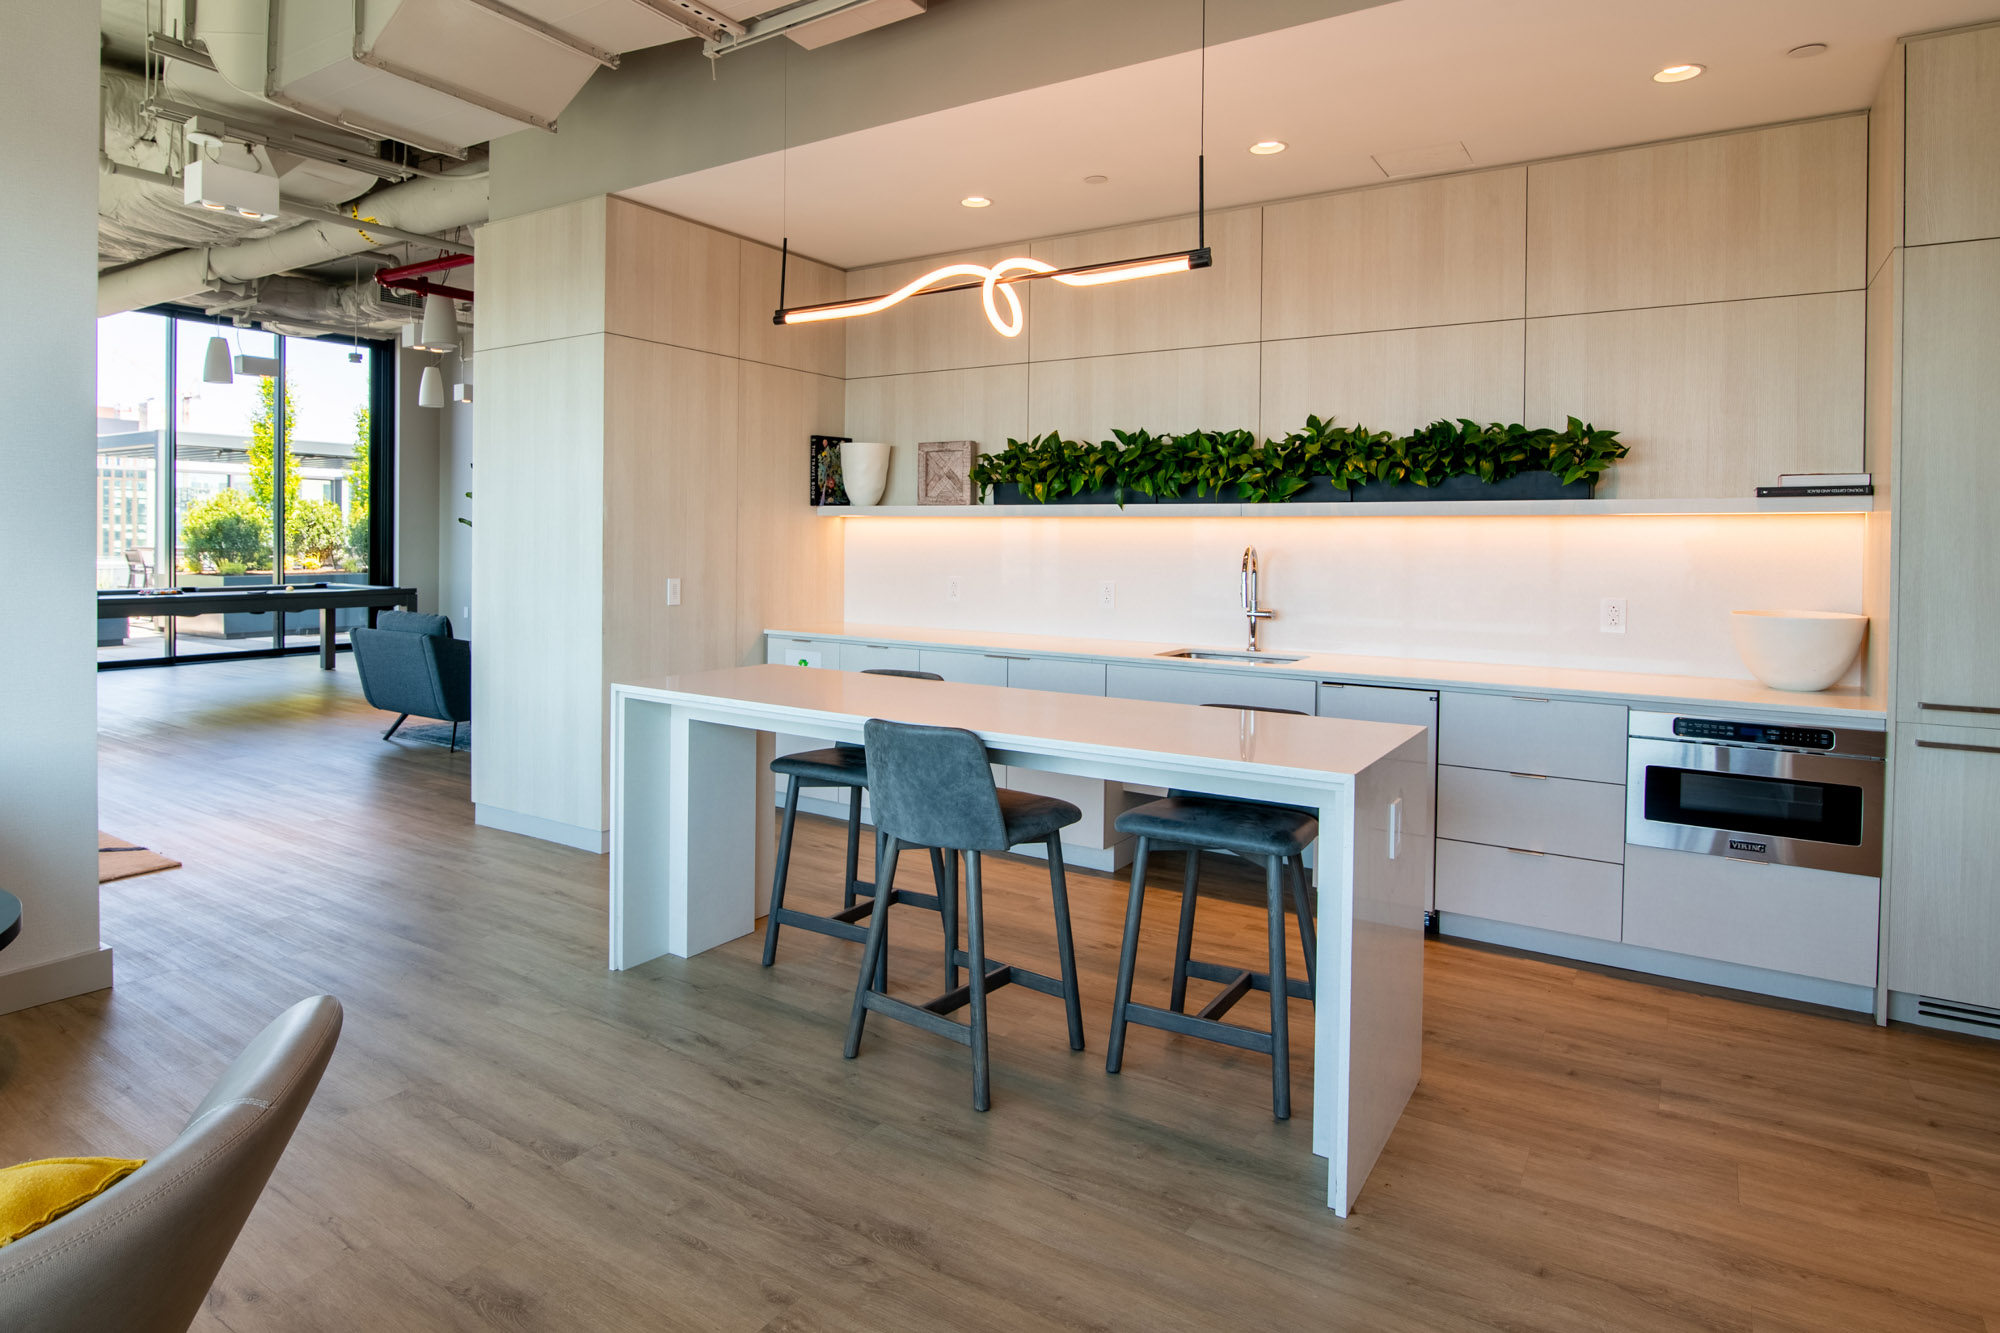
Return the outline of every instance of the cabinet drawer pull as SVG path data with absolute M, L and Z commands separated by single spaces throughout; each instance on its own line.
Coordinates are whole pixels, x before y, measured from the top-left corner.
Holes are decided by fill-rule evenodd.
M 1512 701 L 1539 704 L 1545 704 L 1551 702 L 1550 699 L 1542 697 L 1518 696 L 1510 696 Z
M 1915 741 L 1917 747 L 1924 748 L 1968 752 L 2000 755 L 2000 747 L 1954 742 L 1920 740 Z
M 1544 857 L 1548 853 L 1526 849 L 1509 847 L 1504 849 L 1513 854 L 1520 855 L 1538 857 Z
M 1922 710 L 1985 714 L 2000 714 L 2000 707 L 1919 702 L 1918 707 Z
M 1014 661 L 1030 661 L 1029 657 L 1000 654 L 987 653 L 982 655 L 991 660 Z
M 794 638 L 787 640 L 791 643 L 809 645 L 815 642 L 814 640 L 802 638 Z
M 1548 775 L 1530 773 L 1515 771 L 1510 771 L 1509 776 L 1517 778 L 1540 781 L 1544 781 L 1548 780 Z

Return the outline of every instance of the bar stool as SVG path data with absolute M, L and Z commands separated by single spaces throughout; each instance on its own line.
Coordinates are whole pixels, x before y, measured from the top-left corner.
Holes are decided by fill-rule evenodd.
M 1273 1062 L 1273 1114 L 1279 1121 L 1291 1117 L 1287 997 L 1316 998 L 1316 934 L 1303 868 L 1303 854 L 1317 836 L 1317 817 L 1306 808 L 1174 790 L 1167 798 L 1128 810 L 1114 821 L 1117 831 L 1137 835 L 1106 1066 L 1108 1074 L 1120 1072 L 1128 1022 L 1270 1054 Z M 1228 852 L 1266 866 L 1268 970 L 1262 971 L 1190 958 L 1201 858 L 1203 851 Z M 1148 857 L 1155 846 L 1184 849 L 1186 860 L 1170 1004 L 1164 1009 L 1131 1001 Z M 1271 1027 L 1268 1033 L 1221 1021 L 1226 1013 L 1252 990 L 1271 994 Z M 1286 977 L 1285 884 L 1297 916 L 1308 976 L 1303 982 Z M 1193 1016 L 1184 1012 L 1188 977 L 1223 983 L 1223 990 Z M 1298 710 L 1246 707 L 1242 711 L 1292 713 Z
M 886 840 L 888 868 L 878 882 L 844 1050 L 845 1058 L 857 1057 L 867 1013 L 872 1010 L 970 1047 L 973 1056 L 973 1106 L 982 1113 L 991 1106 L 986 999 L 992 990 L 1014 983 L 1064 1000 L 1071 1050 L 1085 1049 L 1059 831 L 1083 817 L 1077 806 L 1059 799 L 995 788 L 985 748 L 973 731 L 871 719 L 864 725 L 868 774 L 877 826 Z M 948 965 L 968 968 L 967 982 L 918 1005 L 889 996 L 878 980 L 891 907 L 902 902 L 923 900 L 893 886 L 896 850 L 906 845 L 931 847 L 965 855 L 965 914 L 969 951 L 957 948 L 956 893 L 946 896 L 945 922 Z M 981 854 L 1041 841 L 1046 847 L 1060 972 L 1060 979 L 1014 965 L 990 963 L 985 953 Z M 945 1016 L 969 1007 L 969 1022 L 961 1025 Z
M 863 943 L 867 933 L 857 922 L 871 912 L 875 885 L 858 879 L 862 794 L 868 783 L 865 748 L 845 742 L 828 748 L 783 755 L 771 760 L 770 771 L 790 779 L 784 808 L 767 918 L 762 966 L 774 966 L 780 926 L 787 925 L 838 938 Z M 846 789 L 849 793 L 842 911 L 825 916 L 784 906 L 798 801 L 801 790 L 815 787 Z M 877 667 L 860 673 L 936 681 L 944 678 L 934 673 Z M 946 894 L 948 877 L 955 882 L 956 862 L 949 877 L 941 854 L 933 848 L 931 855 L 940 896 Z M 905 900 L 942 911 L 941 898 L 906 893 Z M 879 822 L 876 842 L 878 877 L 883 858 Z

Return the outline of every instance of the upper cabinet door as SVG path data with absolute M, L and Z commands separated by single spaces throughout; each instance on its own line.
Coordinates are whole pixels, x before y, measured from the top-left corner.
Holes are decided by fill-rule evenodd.
M 1905 252 L 1904 398 L 1896 534 L 1898 544 L 1897 707 L 1901 720 L 1991 726 L 2000 721 L 2000 543 L 1993 539 L 1995 493 L 2000 493 L 2000 239 L 1958 245 L 1913 247 Z
M 1906 99 L 1906 197 L 1905 244 L 1914 246 L 2000 237 L 2000 156 L 1993 147 L 2000 138 L 2000 28 L 1915 40 L 1908 45 Z

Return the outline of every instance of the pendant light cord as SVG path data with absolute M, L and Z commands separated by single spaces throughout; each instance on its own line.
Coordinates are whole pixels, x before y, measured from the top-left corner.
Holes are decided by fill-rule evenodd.
M 791 43 L 784 44 L 781 73 L 781 255 L 780 290 L 774 323 L 782 323 L 782 312 L 786 305 L 789 247 L 789 72 Z
M 1205 140 L 1206 118 L 1206 30 L 1207 0 L 1200 0 L 1200 34 L 1199 38 L 1200 64 L 1198 122 L 1198 226 L 1197 249 L 1205 249 Z

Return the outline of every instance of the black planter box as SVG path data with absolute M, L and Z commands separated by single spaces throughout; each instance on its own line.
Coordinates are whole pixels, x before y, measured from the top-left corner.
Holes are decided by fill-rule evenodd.
M 1046 505 L 1051 507 L 1078 505 L 1116 505 L 1119 501 L 1115 488 L 1106 487 L 1040 502 L 1012 483 L 996 483 L 992 488 L 991 503 L 995 505 Z M 1157 504 L 1156 499 L 1129 488 L 1124 494 L 1124 504 L 1128 506 Z
M 1488 483 L 1471 474 L 1449 477 L 1436 486 L 1425 487 L 1407 483 L 1368 482 L 1352 491 L 1352 500 L 1357 503 L 1391 502 L 1580 500 L 1593 498 L 1594 482 L 1581 481 L 1564 485 L 1552 471 L 1534 471 L 1519 474 L 1502 482 Z

